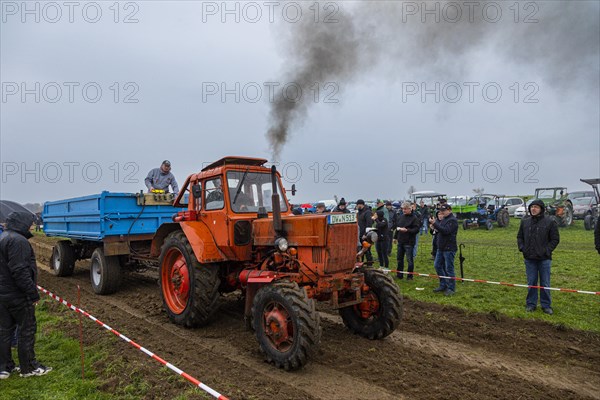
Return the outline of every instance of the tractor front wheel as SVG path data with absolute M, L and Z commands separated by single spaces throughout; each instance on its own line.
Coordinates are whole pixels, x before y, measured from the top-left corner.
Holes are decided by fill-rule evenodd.
M 265 355 L 267 361 L 288 371 L 301 368 L 315 352 L 320 342 L 321 335 L 320 318 L 316 310 L 314 300 L 308 298 L 305 291 L 300 289 L 296 283 L 287 281 L 280 281 L 264 286 L 257 292 L 253 301 L 252 318 L 257 339 L 261 350 Z
M 218 308 L 219 294 L 218 290 L 220 283 L 217 266 L 199 263 L 188 240 L 182 231 L 175 231 L 168 235 L 162 247 L 159 263 L 160 267 L 159 282 L 164 306 L 171 321 L 177 324 L 187 327 L 196 327 L 205 325 L 211 320 Z
M 462 225 L 464 230 L 467 230 L 469 225 L 469 220 L 464 220 Z
M 487 230 L 491 230 L 493 229 L 493 225 L 492 221 L 488 219 L 485 223 L 486 228 Z
M 402 318 L 402 298 L 397 286 L 392 279 L 381 271 L 369 268 L 365 268 L 361 271 L 364 273 L 365 283 L 368 287 L 368 291 L 363 292 L 363 302 L 357 305 L 341 308 L 339 312 L 346 327 L 352 332 L 369 339 L 381 339 L 391 334 L 398 326 Z

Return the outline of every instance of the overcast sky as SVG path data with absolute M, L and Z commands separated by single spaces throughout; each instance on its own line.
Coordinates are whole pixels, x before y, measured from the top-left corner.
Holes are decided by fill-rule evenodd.
M 429 2 L 427 11 L 421 2 L 323 2 L 227 2 L 228 14 L 223 2 L 178 1 L 92 2 L 3 2 L 0 37 L 2 97 L 0 119 L 2 176 L 0 198 L 25 203 L 59 199 L 97 193 L 102 191 L 135 192 L 145 188 L 143 182 L 148 170 L 169 159 L 179 183 L 205 165 L 229 154 L 274 159 L 267 133 L 277 121 L 272 110 L 284 86 L 288 97 L 297 99 L 298 108 L 291 113 L 286 139 L 277 156 L 287 187 L 295 182 L 299 193 L 291 202 L 312 201 L 334 198 L 404 198 L 410 185 L 419 190 L 437 190 L 453 195 L 472 194 L 473 187 L 502 194 L 532 194 L 535 187 L 566 186 L 570 191 L 588 188 L 578 179 L 600 177 L 600 54 L 599 1 L 566 2 Z M 297 77 L 313 82 L 298 99 Z M 315 66 L 306 61 L 315 55 L 322 64 Z

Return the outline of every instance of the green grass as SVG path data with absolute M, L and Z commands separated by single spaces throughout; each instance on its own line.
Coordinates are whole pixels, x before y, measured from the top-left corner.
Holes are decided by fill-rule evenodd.
M 36 315 L 38 322 L 38 331 L 36 337 L 36 353 L 38 360 L 45 365 L 53 367 L 53 371 L 44 376 L 24 379 L 13 373 L 10 378 L 0 381 L 0 399 L 39 400 L 59 400 L 70 399 L 105 400 L 116 398 L 104 393 L 98 392 L 97 388 L 99 383 L 91 365 L 107 355 L 97 346 L 86 347 L 85 352 L 85 380 L 81 380 L 80 350 L 78 341 L 67 337 L 61 332 L 61 326 L 64 322 L 66 317 L 61 313 L 49 310 L 50 303 L 55 300 L 41 300 L 36 310 Z M 17 350 L 13 350 L 13 358 L 18 364 Z
M 511 317 L 540 319 L 578 329 L 600 332 L 600 296 L 596 295 L 551 291 L 552 303 L 555 314 L 551 316 L 544 315 L 540 309 L 532 314 L 524 311 L 527 289 L 479 283 L 457 282 L 456 294 L 450 298 L 431 292 L 438 284 L 437 279 L 416 276 L 413 281 L 397 280 L 404 296 L 421 301 L 453 305 L 469 311 L 500 313 Z M 496 224 L 493 230 L 478 229 L 466 230 L 459 228 L 457 243 L 464 243 L 463 254 L 466 258 L 464 265 L 464 277 L 512 283 L 526 284 L 525 268 L 522 256 L 518 250 L 516 238 L 520 221 L 512 217 L 508 228 L 498 228 Z M 593 232 L 584 230 L 582 221 L 575 221 L 574 225 L 566 228 L 559 228 L 560 236 L 560 244 L 553 254 L 551 273 L 551 287 L 593 291 L 600 291 L 600 256 L 594 248 Z M 415 272 L 434 274 L 433 261 L 429 260 L 431 248 L 431 235 L 420 237 L 419 250 L 415 264 Z M 390 263 L 390 268 L 396 269 L 396 246 L 394 246 Z M 455 262 L 456 274 L 460 278 L 459 258 L 457 253 Z

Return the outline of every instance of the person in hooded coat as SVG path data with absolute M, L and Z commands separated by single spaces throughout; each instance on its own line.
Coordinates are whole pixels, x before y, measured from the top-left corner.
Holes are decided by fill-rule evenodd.
M 47 374 L 52 369 L 39 363 L 36 359 L 34 348 L 37 325 L 34 308 L 40 298 L 37 288 L 37 268 L 34 252 L 28 240 L 32 235 L 29 230 L 34 220 L 34 214 L 26 212 L 12 212 L 7 219 L 5 230 L 0 236 L 0 379 L 6 379 L 13 373 L 20 371 L 21 377 L 27 377 Z M 11 355 L 11 340 L 15 327 L 19 328 L 18 339 L 18 355 L 20 363 L 20 369 L 16 367 Z
M 380 266 L 380 267 L 388 269 L 389 265 L 389 260 L 387 248 L 387 238 L 389 234 L 389 228 L 388 221 L 385 219 L 383 210 L 378 210 L 374 216 L 372 217 L 375 223 L 375 227 L 378 237 L 376 244 L 376 249 Z
M 519 251 L 523 253 L 528 286 L 538 286 L 538 280 L 541 287 L 550 287 L 550 280 L 552 253 L 558 245 L 560 240 L 557 222 L 551 217 L 545 215 L 545 205 L 542 200 L 536 199 L 529 206 L 529 216 L 525 217 L 521 222 L 517 236 L 518 246 Z M 552 315 L 551 299 L 550 290 L 546 289 L 539 289 L 541 306 L 544 313 Z M 526 311 L 531 312 L 536 309 L 538 300 L 538 289 L 529 288 L 526 300 Z

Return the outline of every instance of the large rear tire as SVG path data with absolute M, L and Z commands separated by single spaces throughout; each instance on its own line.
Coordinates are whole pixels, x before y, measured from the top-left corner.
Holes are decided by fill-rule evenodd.
M 70 241 L 63 240 L 57 242 L 53 248 L 50 264 L 51 271 L 54 275 L 59 277 L 70 276 L 73 274 L 75 265 L 75 253 Z
M 400 293 L 398 287 L 390 277 L 386 275 L 382 271 L 369 268 L 364 268 L 362 271 L 365 277 L 365 284 L 370 288 L 367 292 L 363 294 L 364 301 L 357 305 L 341 308 L 339 311 L 345 326 L 352 332 L 361 336 L 372 340 L 377 339 L 381 339 L 391 334 L 398 326 L 402 318 L 402 298 Z
M 267 361 L 288 371 L 298 369 L 304 366 L 319 346 L 321 335 L 320 318 L 315 308 L 315 301 L 308 298 L 305 291 L 300 289 L 295 282 L 279 281 L 262 287 L 256 294 L 253 301 L 252 313 L 255 332 L 261 350 L 265 355 Z
M 589 214 L 585 216 L 584 220 L 584 224 L 585 230 L 592 230 L 595 228 L 595 224 L 594 217 L 591 215 Z
M 121 268 L 118 256 L 105 256 L 102 248 L 98 247 L 93 251 L 91 258 L 90 277 L 93 290 L 96 294 L 105 295 L 115 293 L 119 288 L 121 281 Z
M 220 279 L 218 275 L 218 267 L 211 264 L 203 264 L 199 263 L 187 238 L 182 231 L 174 231 L 168 235 L 162 247 L 159 262 L 160 267 L 159 282 L 164 306 L 170 320 L 176 324 L 188 327 L 196 327 L 208 324 L 212 319 L 218 309 Z
M 561 227 L 566 227 L 571 225 L 573 221 L 573 211 L 571 207 L 567 205 L 564 209 L 564 213 L 561 219 Z
M 500 227 L 506 227 L 509 225 L 510 221 L 510 216 L 507 209 L 503 209 L 498 212 L 497 219 L 499 228 Z

